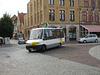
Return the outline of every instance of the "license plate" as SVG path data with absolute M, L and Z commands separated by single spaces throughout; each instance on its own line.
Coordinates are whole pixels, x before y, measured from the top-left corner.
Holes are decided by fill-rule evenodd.
M 36 49 L 30 48 L 31 51 L 36 51 Z
M 31 52 L 33 49 L 34 48 L 30 48 Z

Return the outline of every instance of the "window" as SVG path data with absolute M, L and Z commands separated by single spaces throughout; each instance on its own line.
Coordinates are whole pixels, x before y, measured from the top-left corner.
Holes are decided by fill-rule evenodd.
M 33 25 L 33 16 L 31 16 L 31 25 Z
M 38 30 L 31 30 L 30 37 L 29 39 L 31 40 L 36 39 L 42 39 L 43 31 L 44 30 L 40 29 Z
M 70 21 L 75 21 L 75 18 L 74 11 L 70 11 Z
M 84 11 L 82 13 L 82 19 L 83 21 L 87 21 L 87 13 L 88 12 Z
M 36 10 L 36 1 L 34 1 L 34 13 Z
M 89 1 L 88 0 L 84 0 L 84 7 L 88 7 L 89 5 Z
M 32 2 L 30 5 L 31 14 L 33 12 L 32 7 Z
M 27 5 L 27 12 L 29 16 L 29 5 Z
M 95 21 L 99 22 L 99 13 L 97 12 L 95 12 Z
M 40 6 L 42 9 L 42 0 L 40 0 Z
M 25 20 L 25 27 L 26 25 L 26 18 Z
M 35 25 L 36 23 L 36 13 L 35 15 Z
M 69 6 L 74 6 L 74 0 L 69 0 Z
M 95 0 L 91 0 L 91 7 L 95 7 Z
M 62 29 L 45 29 L 44 32 L 44 38 L 45 40 L 52 39 L 60 38 L 64 37 L 64 33 Z
M 28 19 L 28 27 L 29 25 L 29 17 Z
M 45 29 L 44 32 L 44 37 L 45 41 L 47 39 L 52 39 L 53 37 L 52 30 L 50 29 Z
M 54 0 L 51 0 L 51 5 L 54 5 Z
M 59 0 L 59 5 L 64 6 L 64 0 Z
M 60 10 L 60 20 L 63 20 L 64 22 L 65 18 L 65 10 Z
M 38 24 L 39 22 L 39 11 L 38 13 Z
M 39 0 L 37 0 L 37 10 L 39 7 Z
M 48 0 L 49 4 L 50 5 L 54 5 L 54 0 Z
M 93 12 L 89 12 L 89 21 L 93 21 Z
M 42 9 L 40 12 L 40 20 L 42 23 Z
M 55 13 L 53 9 L 49 9 L 49 20 L 55 20 Z
M 100 8 L 100 0 L 98 0 L 98 8 Z
M 49 20 L 51 20 L 51 10 L 49 8 Z
M 96 35 L 92 35 L 92 37 L 96 37 Z

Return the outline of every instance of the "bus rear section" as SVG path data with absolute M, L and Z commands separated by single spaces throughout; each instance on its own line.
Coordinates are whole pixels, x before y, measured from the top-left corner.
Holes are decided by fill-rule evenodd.
M 65 39 L 63 29 L 59 28 L 38 28 L 36 29 L 32 29 L 30 33 L 30 37 L 28 41 L 25 43 L 27 43 L 26 48 L 29 52 L 31 52 L 35 50 L 46 51 L 44 50 L 51 48 L 59 46 L 57 47 L 59 47 L 63 46 L 62 45 L 65 41 Z

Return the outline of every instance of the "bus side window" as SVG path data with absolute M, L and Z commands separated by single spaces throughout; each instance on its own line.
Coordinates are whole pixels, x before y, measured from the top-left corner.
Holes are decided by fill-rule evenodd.
M 64 31 L 62 30 L 60 30 L 60 36 L 61 38 L 64 37 Z
M 44 32 L 44 40 L 52 39 L 52 30 L 50 29 L 45 29 Z
M 44 32 L 44 40 L 47 40 L 49 36 L 48 30 L 45 29 Z
M 44 38 L 42 39 L 46 40 L 47 38 L 46 32 L 44 32 Z

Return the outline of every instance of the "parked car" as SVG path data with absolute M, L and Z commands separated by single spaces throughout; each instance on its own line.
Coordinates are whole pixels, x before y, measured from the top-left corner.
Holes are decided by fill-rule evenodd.
M 92 42 L 96 42 L 97 44 L 98 40 L 98 36 L 95 34 L 88 34 L 88 35 L 82 38 L 79 38 L 78 41 L 79 43 L 83 43 Z
M 18 44 L 25 44 L 26 42 L 26 40 L 22 37 L 18 39 Z

